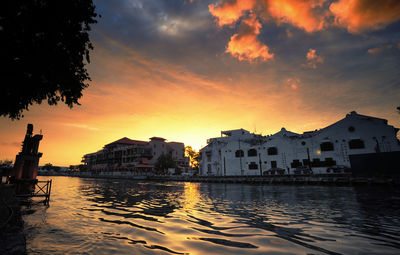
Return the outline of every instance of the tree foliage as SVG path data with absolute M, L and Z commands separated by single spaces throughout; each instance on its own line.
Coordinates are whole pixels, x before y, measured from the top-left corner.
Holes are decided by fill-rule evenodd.
M 51 163 L 46 163 L 43 167 L 43 169 L 50 171 L 51 170 L 58 172 L 61 168 L 57 166 L 52 165 Z
M 171 155 L 169 154 L 163 154 L 159 156 L 155 164 L 155 169 L 158 174 L 166 174 L 169 168 L 175 168 L 177 167 Z
M 54 166 L 50 163 L 46 163 L 43 167 L 43 169 L 48 170 L 52 170 Z
M 39 104 L 46 99 L 49 105 L 56 105 L 60 100 L 70 107 L 79 104 L 78 100 L 82 95 L 82 90 L 87 87 L 90 78 L 85 65 L 85 61 L 90 63 L 89 52 L 93 47 L 89 39 L 90 24 L 96 23 L 97 16 L 92 0 L 64 0 L 60 1 L 46 0 L 5 0 L 0 2 L 0 63 L 2 67 L 0 72 L 2 81 L 0 107 L 0 116 L 7 116 L 13 119 L 23 117 L 22 112 L 35 103 Z
M 12 165 L 13 163 L 13 161 L 11 160 L 6 159 L 4 160 L 0 160 L 0 165 Z
M 190 166 L 195 169 L 198 169 L 199 165 L 199 152 L 195 151 L 191 146 L 186 146 L 185 149 L 185 156 L 188 157 L 189 157 L 190 162 Z

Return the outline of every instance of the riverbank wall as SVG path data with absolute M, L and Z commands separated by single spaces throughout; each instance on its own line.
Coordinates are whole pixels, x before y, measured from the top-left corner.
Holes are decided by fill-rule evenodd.
M 184 178 L 156 176 L 152 177 L 152 180 L 163 181 L 182 181 L 199 182 L 222 183 L 242 183 L 251 184 L 274 185 L 334 185 L 341 186 L 364 185 L 400 185 L 400 178 L 373 178 L 355 177 L 343 175 L 322 175 L 318 176 L 300 175 L 294 175 L 292 176 L 270 176 L 266 177 L 262 176 L 248 176 L 244 177 L 240 176 L 230 177 L 194 177 Z
M 15 194 L 15 190 L 13 185 L 5 184 L 1 184 L 0 187 L 0 254 L 26 254 L 26 247 L 25 236 L 23 230 L 24 225 L 21 214 L 21 210 L 20 203 L 18 199 Z
M 94 178 L 115 179 L 143 180 L 150 181 L 172 181 L 195 182 L 224 183 L 242 183 L 251 184 L 274 185 L 336 185 L 341 186 L 364 185 L 396 185 L 400 186 L 400 177 L 355 177 L 350 174 L 345 174 L 295 175 L 280 175 L 258 176 L 181 176 L 177 175 L 163 176 L 151 175 L 153 176 L 144 176 L 132 175 L 128 173 L 114 172 L 97 173 L 93 172 L 75 172 L 68 174 L 65 173 L 57 175 L 76 177 Z

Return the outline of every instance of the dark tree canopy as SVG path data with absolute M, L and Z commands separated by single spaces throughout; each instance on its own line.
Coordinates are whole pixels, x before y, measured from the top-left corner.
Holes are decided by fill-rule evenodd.
M 85 61 L 89 62 L 89 52 L 93 47 L 89 39 L 90 24 L 96 23 L 95 7 L 92 0 L 5 0 L 0 2 L 0 64 L 1 84 L 0 116 L 7 116 L 13 119 L 23 117 L 22 112 L 28 109 L 30 105 L 47 100 L 48 104 L 54 105 L 61 101 L 71 107 L 75 104 L 79 104 L 78 100 L 82 95 L 82 90 L 87 87 L 90 78 L 85 65 Z
M 164 174 L 167 172 L 168 168 L 176 168 L 176 165 L 171 155 L 169 154 L 163 154 L 159 156 L 155 164 L 155 168 L 156 172 L 160 174 Z

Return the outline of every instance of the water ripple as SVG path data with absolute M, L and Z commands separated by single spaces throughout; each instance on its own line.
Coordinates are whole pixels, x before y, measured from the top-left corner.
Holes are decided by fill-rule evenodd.
M 27 209 L 24 216 L 28 253 L 48 254 L 244 254 L 400 254 L 400 216 L 400 190 L 390 187 L 341 187 L 307 186 L 272 186 L 233 184 L 182 183 L 171 182 L 164 183 L 122 180 L 90 179 L 63 177 L 53 177 L 52 199 L 48 208 L 33 205 Z
M 103 218 L 99 218 L 100 221 L 111 223 L 120 224 L 126 224 L 136 228 L 144 229 L 144 230 L 157 232 L 161 234 L 165 234 L 164 233 L 154 228 L 146 227 L 127 221 L 115 220 L 108 220 Z

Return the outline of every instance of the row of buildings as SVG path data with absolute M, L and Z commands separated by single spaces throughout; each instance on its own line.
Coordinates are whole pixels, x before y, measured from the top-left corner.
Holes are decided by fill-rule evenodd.
M 126 172 L 128 171 L 136 175 L 150 175 L 154 174 L 155 163 L 161 155 L 170 155 L 172 158 L 177 168 L 182 172 L 188 171 L 189 165 L 189 158 L 185 157 L 185 144 L 178 142 L 166 142 L 166 139 L 159 137 L 154 137 L 150 138 L 150 141 L 145 141 L 133 140 L 126 137 L 105 145 L 100 151 L 84 155 L 82 161 L 88 171 L 92 171 L 107 172 L 111 171 L 116 172 Z M 176 169 L 171 170 L 175 171 Z
M 373 158 L 377 158 L 373 162 L 378 162 L 378 168 L 385 164 L 389 167 L 398 166 L 400 161 L 400 145 L 397 135 L 398 129 L 388 124 L 387 120 L 358 114 L 353 111 L 343 119 L 322 129 L 300 134 L 289 131 L 283 128 L 275 134 L 268 136 L 264 136 L 252 133 L 243 129 L 225 131 L 221 131 L 221 137 L 208 139 L 207 144 L 200 152 L 201 157 L 199 175 L 204 176 L 246 176 L 259 175 L 316 173 L 320 174 L 331 173 L 339 173 L 351 168 L 356 168 L 355 164 L 360 164 L 364 169 L 369 167 L 364 163 Z
M 394 168 L 400 173 L 400 143 L 397 137 L 398 129 L 388 124 L 387 120 L 369 116 L 361 115 L 353 111 L 340 120 L 330 126 L 317 130 L 300 134 L 289 131 L 283 128 L 275 134 L 266 136 L 255 134 L 243 129 L 221 131 L 221 137 L 208 139 L 205 147 L 200 150 L 200 165 L 198 173 L 201 176 L 242 176 L 296 174 L 322 174 L 343 173 L 350 170 L 354 171 L 358 168 L 364 171 L 374 165 L 375 169 Z M 128 172 L 134 175 L 155 175 L 155 163 L 160 156 L 170 154 L 180 172 L 189 172 L 189 158 L 184 156 L 185 148 L 184 143 L 176 142 L 166 142 L 165 138 L 153 137 L 148 141 L 132 140 L 126 137 L 105 145 L 100 151 L 84 155 L 83 160 L 86 170 L 106 173 L 117 172 L 124 173 Z

